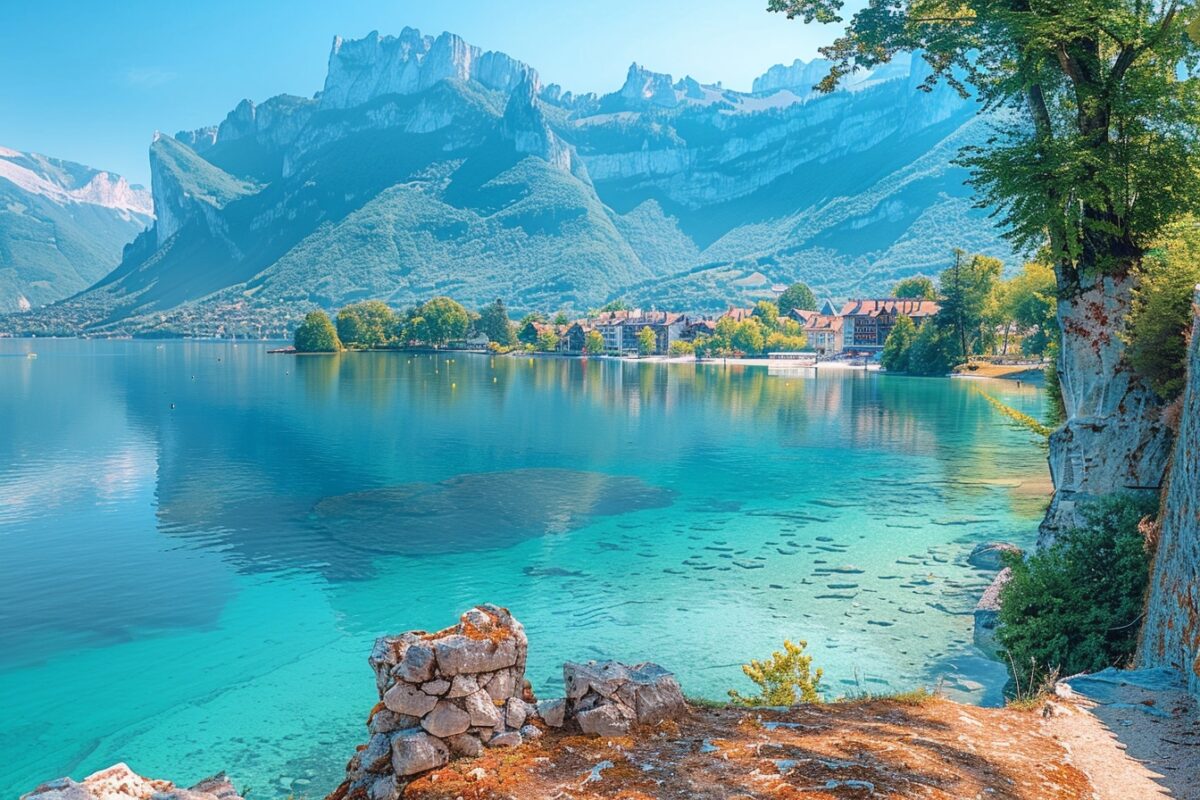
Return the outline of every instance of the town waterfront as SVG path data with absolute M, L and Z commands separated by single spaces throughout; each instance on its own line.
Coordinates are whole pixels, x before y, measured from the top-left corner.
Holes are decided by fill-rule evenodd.
M 562 660 L 613 657 L 629 662 L 650 658 L 675 671 L 687 693 L 717 699 L 730 687 L 747 688 L 737 665 L 778 648 L 783 638 L 806 639 L 831 696 L 940 682 L 953 697 L 994 704 L 1006 673 L 971 646 L 971 608 L 991 574 L 969 567 L 964 557 L 981 540 L 1031 544 L 1049 489 L 1044 452 L 1030 433 L 997 414 L 980 390 L 1038 418 L 1042 392 L 1027 383 L 911 378 L 857 370 L 772 373 L 765 367 L 389 352 L 294 357 L 267 355 L 268 345 L 169 341 L 0 340 L 0 616 L 0 795 L 13 796 L 51 775 L 82 775 L 123 758 L 144 775 L 168 774 L 181 785 L 225 768 L 256 794 L 319 796 L 336 785 L 373 699 L 366 657 L 375 635 L 418 627 L 440 628 L 477 601 L 508 605 L 526 625 L 531 643 L 529 678 L 542 694 L 554 690 Z

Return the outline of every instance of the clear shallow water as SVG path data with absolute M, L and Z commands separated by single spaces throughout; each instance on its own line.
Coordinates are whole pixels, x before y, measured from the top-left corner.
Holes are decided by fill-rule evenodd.
M 11 797 L 52 776 L 85 774 L 120 759 L 145 773 L 189 782 L 224 768 L 257 796 L 321 795 L 337 783 L 375 697 L 366 657 L 374 636 L 417 627 L 440 628 L 477 601 L 505 604 L 524 622 L 530 637 L 529 678 L 544 695 L 559 687 L 563 659 L 656 660 L 677 672 L 687 693 L 715 697 L 747 685 L 737 665 L 768 654 L 786 637 L 807 639 L 832 694 L 941 682 L 967 699 L 995 702 L 1004 672 L 971 647 L 971 608 L 989 576 L 965 565 L 971 546 L 989 538 L 1031 543 L 1048 488 L 1044 454 L 1027 431 L 1008 425 L 977 392 L 980 387 L 1030 414 L 1041 414 L 1041 393 L 1029 383 L 906 378 L 854 371 L 772 375 L 762 368 L 378 353 L 322 357 L 272 356 L 259 344 L 0 340 L 0 796 Z

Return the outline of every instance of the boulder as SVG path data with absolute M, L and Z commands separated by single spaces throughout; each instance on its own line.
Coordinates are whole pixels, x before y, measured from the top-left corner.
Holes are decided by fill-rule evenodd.
M 448 680 L 439 679 L 423 683 L 421 688 L 424 693 L 436 696 L 445 695 L 450 688 L 451 684 Z
M 537 711 L 538 715 L 548 726 L 556 728 L 562 727 L 565 721 L 566 705 L 566 700 L 561 698 L 556 699 L 546 700 L 537 702 Z
M 62 778 L 39 785 L 33 791 L 21 796 L 21 800 L 152 800 L 242 800 L 229 779 L 222 773 L 201 781 L 189 789 L 177 787 L 170 781 L 146 778 L 136 773 L 124 763 L 119 763 L 98 771 L 79 781 L 68 778 Z
M 487 743 L 487 747 L 514 747 L 522 744 L 522 735 L 517 731 L 507 731 L 493 736 Z
M 614 703 L 606 703 L 578 712 L 575 718 L 581 730 L 586 734 L 605 736 L 617 736 L 627 734 L 634 720 L 631 711 L 625 707 Z
M 504 720 L 507 727 L 518 731 L 524 724 L 529 714 L 528 707 L 526 703 L 520 698 L 511 698 L 506 702 Z
M 442 700 L 421 720 L 421 725 L 430 735 L 441 738 L 445 738 L 466 732 L 473 722 L 470 714 L 450 701 Z
M 996 576 L 983 594 L 974 610 L 974 627 L 973 636 L 974 642 L 988 657 L 995 658 L 997 654 L 997 646 L 996 633 L 999 626 L 1000 596 L 1002 589 L 1011 580 L 1012 570 L 1006 566 Z
M 438 698 L 424 693 L 417 687 L 399 681 L 384 693 L 383 700 L 386 708 L 399 714 L 410 716 L 421 717 L 430 712 L 438 703 Z
M 987 542 L 976 545 L 968 556 L 967 560 L 970 565 L 980 569 L 998 571 L 1004 567 L 1004 554 L 1011 553 L 1021 555 L 1022 551 L 1018 546 L 1004 542 Z
M 481 690 L 465 698 L 464 703 L 465 709 L 469 716 L 471 726 L 495 727 L 501 724 L 502 719 L 500 711 L 488 693 Z
M 477 757 L 483 753 L 484 749 L 482 741 L 477 736 L 466 733 L 447 738 L 447 744 L 452 754 L 458 757 Z
M 474 639 L 460 635 L 453 635 L 437 641 L 435 647 L 440 670 L 443 675 L 453 676 L 465 673 L 490 672 L 515 665 L 518 657 L 516 643 L 514 639 L 507 639 L 496 642 L 489 639 Z
M 449 761 L 449 750 L 441 740 L 420 730 L 403 731 L 392 740 L 392 766 L 394 774 L 401 777 L 413 775 L 443 766 Z
M 368 731 L 373 734 L 378 733 L 386 733 L 409 728 L 418 727 L 421 719 L 417 716 L 400 714 L 384 707 L 379 709 L 372 714 L 368 722 Z
M 480 689 L 476 676 L 464 674 L 454 676 L 446 696 L 451 698 L 464 697 L 474 693 Z
M 433 676 L 435 666 L 433 648 L 424 643 L 414 643 L 407 648 L 400 663 L 393 669 L 392 674 L 399 679 L 411 683 L 419 683 L 430 680 Z

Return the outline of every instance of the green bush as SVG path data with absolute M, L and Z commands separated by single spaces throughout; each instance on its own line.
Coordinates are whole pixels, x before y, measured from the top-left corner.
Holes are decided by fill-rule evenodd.
M 1127 663 L 1135 652 L 1151 561 L 1138 523 L 1145 517 L 1156 513 L 1155 497 L 1136 494 L 1115 494 L 1084 506 L 1084 525 L 1061 533 L 1054 544 L 1025 558 L 1009 557 L 1013 577 L 1001 593 L 999 641 L 1007 652 L 1017 685 L 1037 685 L 1049 673 L 1075 674 Z
M 768 661 L 753 660 L 742 667 L 744 674 L 759 687 L 760 692 L 758 696 L 745 697 L 735 690 L 729 690 L 728 694 L 734 704 L 744 706 L 790 706 L 799 702 L 816 703 L 821 701 L 819 690 L 823 671 L 819 668 L 814 671 L 811 666 L 812 657 L 804 653 L 808 643 L 801 641 L 795 643 L 785 639 L 783 652 L 775 651 Z
M 337 352 L 342 349 L 342 345 L 331 321 L 326 313 L 318 310 L 310 312 L 306 315 L 304 320 L 297 328 L 294 335 L 294 346 L 297 352 L 311 353 L 320 352 Z

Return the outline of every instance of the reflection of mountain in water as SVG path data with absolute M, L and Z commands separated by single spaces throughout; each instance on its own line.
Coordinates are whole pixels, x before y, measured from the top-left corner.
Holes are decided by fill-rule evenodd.
M 324 498 L 313 508 L 319 525 L 343 546 L 379 553 L 423 554 L 461 552 L 507 547 L 532 537 L 566 532 L 586 524 L 590 516 L 619 514 L 641 509 L 665 507 L 672 503 L 675 491 L 651 486 L 637 478 L 561 469 L 520 469 L 508 471 L 461 475 L 436 483 L 420 482 Z

